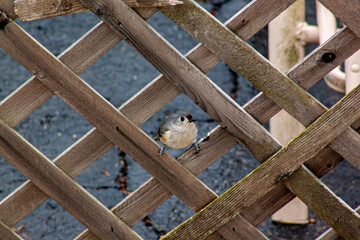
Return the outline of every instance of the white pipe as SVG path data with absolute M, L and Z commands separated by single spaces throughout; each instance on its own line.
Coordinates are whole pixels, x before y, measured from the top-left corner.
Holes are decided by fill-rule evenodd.
M 329 38 L 336 33 L 337 29 L 335 16 L 320 3 L 317 0 L 316 2 L 317 20 L 319 36 L 319 45 L 323 44 Z M 327 85 L 338 92 L 345 93 L 345 73 L 341 71 L 340 66 L 339 66 L 327 74 L 324 79 Z

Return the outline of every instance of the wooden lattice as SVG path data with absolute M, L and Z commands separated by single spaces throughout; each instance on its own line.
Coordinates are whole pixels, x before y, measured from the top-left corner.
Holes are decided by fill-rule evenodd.
M 162 239 L 267 239 L 256 227 L 297 195 L 335 230 L 322 235 L 322 239 L 336 239 L 340 235 L 347 239 L 360 239 L 360 216 L 326 187 L 318 178 L 324 175 L 344 158 L 360 170 L 360 135 L 355 131 L 360 125 L 360 87 L 356 88 L 329 110 L 322 105 L 306 91 L 321 78 L 360 48 L 360 3 L 356 0 L 320 0 L 323 4 L 347 25 L 285 74 L 275 68 L 245 42 L 296 0 L 255 0 L 239 12 L 224 25 L 193 1 L 183 0 L 183 4 L 173 1 L 161 1 L 165 5 L 180 4 L 173 7 L 152 7 L 132 9 L 121 0 L 106 0 L 54 1 L 57 12 L 42 14 L 47 17 L 82 11 L 89 9 L 103 20 L 72 46 L 56 58 L 15 23 L 14 2 L 10 0 L 0 0 L 0 47 L 31 72 L 34 76 L 2 102 L 0 106 L 0 154 L 29 179 L 0 203 L 0 239 L 19 239 L 10 228 L 51 197 L 88 228 L 77 239 L 137 239 L 141 238 L 130 228 L 174 194 L 197 213 L 165 236 Z M 163 74 L 155 79 L 117 110 L 77 75 L 82 72 L 117 44 L 124 39 Z M 219 124 L 200 144 L 201 151 L 197 154 L 191 148 L 176 160 L 166 153 L 158 157 L 159 146 L 138 127 L 182 92 L 188 96 Z M 52 162 L 17 133 L 13 128 L 55 94 L 60 97 L 91 123 L 95 127 Z M 72 179 L 82 172 L 116 144 L 154 176 L 111 210 L 107 209 Z M 263 164 L 219 197 L 196 177 L 200 173 L 240 142 Z M 222 60 L 262 91 L 242 108 L 209 79 L 205 74 Z M 175 49 L 144 21 L 152 16 L 158 10 L 178 24 L 201 43 L 184 56 Z M 281 109 L 285 110 L 305 126 L 306 130 L 283 148 L 261 125 Z M 329 61 L 325 58 L 330 52 L 336 57 Z M 36 8 L 45 12 L 47 8 Z M 132 1 L 139 4 L 146 1 Z M 19 1 L 19 5 L 27 1 Z

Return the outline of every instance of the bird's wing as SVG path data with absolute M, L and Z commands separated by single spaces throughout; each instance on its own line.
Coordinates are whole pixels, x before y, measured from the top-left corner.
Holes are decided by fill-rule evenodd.
M 164 121 L 160 126 L 157 132 L 157 134 L 155 138 L 153 139 L 158 140 L 160 140 L 161 136 L 165 134 L 165 132 L 169 130 Z

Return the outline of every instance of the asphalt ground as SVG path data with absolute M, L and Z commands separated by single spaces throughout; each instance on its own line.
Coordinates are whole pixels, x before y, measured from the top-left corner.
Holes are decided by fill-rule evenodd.
M 117 108 L 148 83 L 159 75 L 158 71 L 126 43 L 122 42 L 113 49 L 80 76 Z M 70 146 L 90 130 L 92 126 L 75 111 L 58 97 L 53 97 L 16 127 L 16 130 L 49 158 L 53 159 Z M 148 179 L 150 175 L 127 155 L 115 147 L 75 179 L 75 180 L 107 207 L 111 208 Z M 57 56 L 100 21 L 91 13 L 81 13 L 49 19 L 27 22 L 16 21 L 38 41 Z M 32 239 L 72 239 L 86 228 L 54 201 L 50 199 L 14 227 L 21 228 L 22 233 Z M 200 179 L 218 194 L 222 193 L 258 166 L 259 164 L 240 144 L 199 175 Z M 145 239 L 157 239 L 160 235 L 169 231 L 191 216 L 193 212 L 176 197 L 172 197 L 133 228 Z M 360 173 L 345 161 L 322 179 L 333 191 L 352 207 L 358 206 Z M 227 67 L 225 63 L 220 63 L 206 75 L 211 79 L 242 106 L 259 92 L 251 84 Z M 269 219 L 260 225 L 259 229 L 271 239 L 313 239 L 329 227 L 310 210 L 310 217 L 316 222 L 305 226 L 276 224 Z M 184 95 L 182 94 L 140 127 L 150 135 L 154 135 L 166 111 L 180 106 L 198 119 L 199 137 L 203 137 L 217 125 L 209 116 Z M 197 41 L 161 13 L 157 13 L 148 22 L 184 55 L 196 45 Z M 2 100 L 32 76 L 9 56 L 0 50 L 0 96 Z M 26 178 L 3 159 L 0 157 L 0 201 L 24 182 Z M 250 1 L 230 0 L 225 2 L 201 3 L 207 10 L 215 12 L 217 18 L 223 22 L 227 20 Z M 329 108 L 343 96 L 331 90 L 321 81 L 309 91 Z M 260 53 L 267 57 L 267 29 L 265 28 L 248 41 Z M 307 21 L 315 25 L 314 1 L 307 1 Z M 170 154 L 178 157 L 184 150 L 169 150 Z M 315 47 L 310 45 L 308 52 Z

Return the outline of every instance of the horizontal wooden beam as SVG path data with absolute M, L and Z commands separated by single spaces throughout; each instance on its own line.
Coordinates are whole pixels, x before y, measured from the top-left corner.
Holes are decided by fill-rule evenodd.
M 16 0 L 15 3 L 15 14 L 19 17 L 21 21 L 30 21 L 59 16 L 70 14 L 79 13 L 89 11 L 79 0 Z M 182 4 L 182 2 L 177 0 L 125 0 L 125 2 L 129 7 L 140 8 L 145 7 L 147 8 L 176 6 L 177 5 Z
M 296 138 L 243 179 L 199 212 L 173 230 L 161 239 L 183 239 L 187 238 L 196 239 L 202 239 L 210 234 L 224 224 L 232 219 L 236 214 L 240 214 L 245 208 L 253 203 L 275 188 L 278 183 L 285 179 L 295 171 L 305 162 L 316 155 L 319 151 L 330 143 L 332 139 L 347 129 L 350 124 L 357 120 L 360 116 L 360 85 L 319 118 Z M 351 223 L 360 227 L 360 217 L 356 217 L 356 222 Z M 356 239 L 357 235 L 350 239 Z

